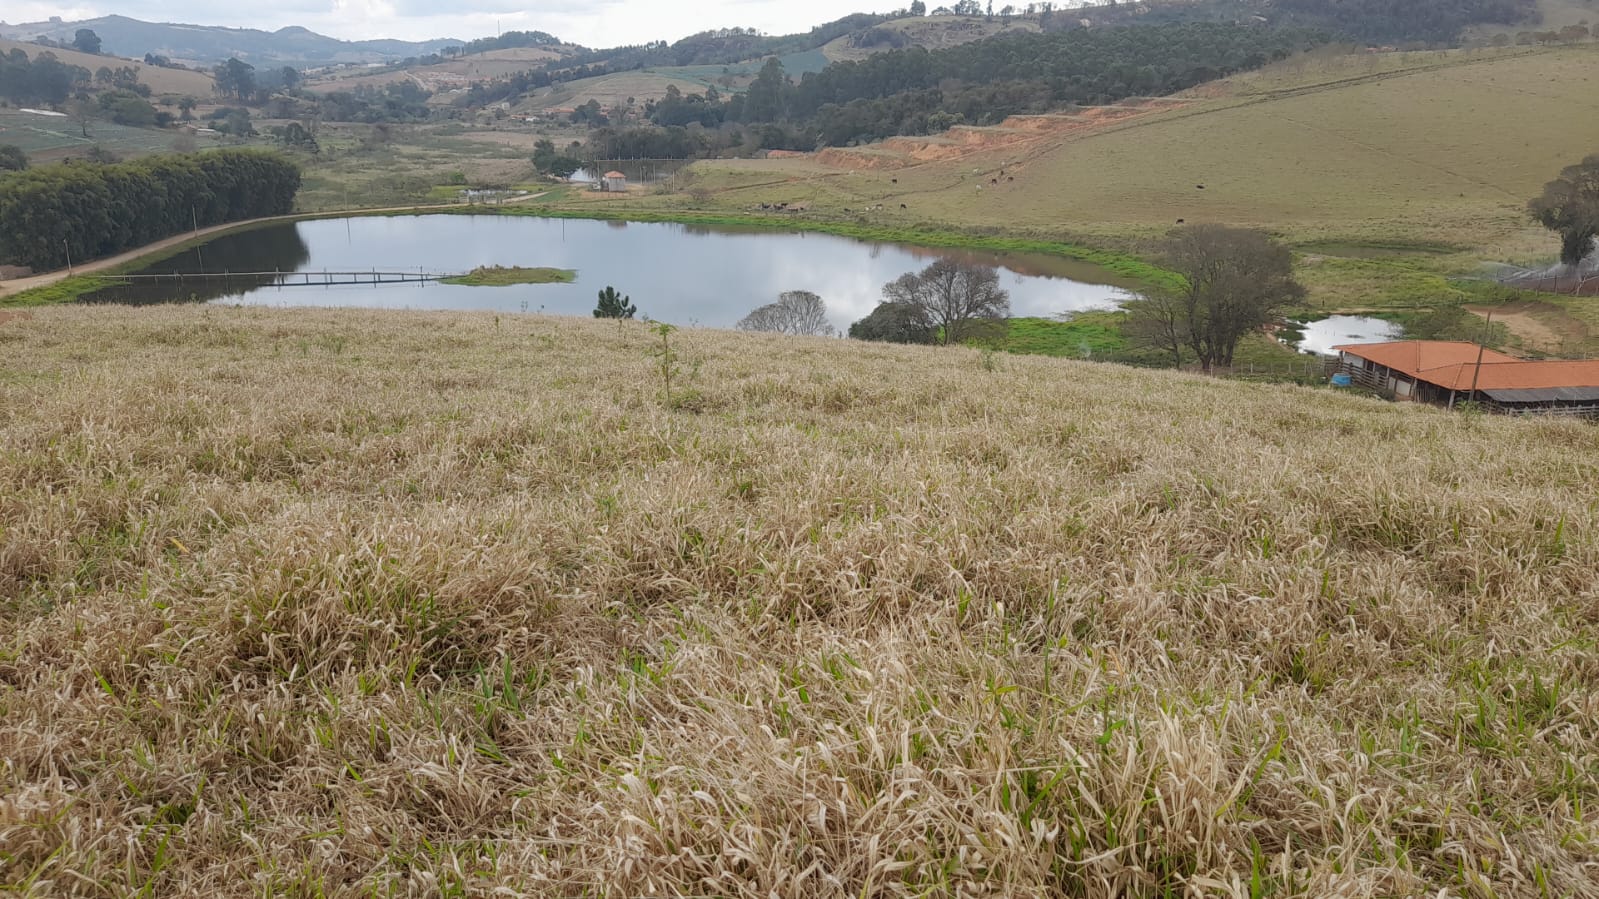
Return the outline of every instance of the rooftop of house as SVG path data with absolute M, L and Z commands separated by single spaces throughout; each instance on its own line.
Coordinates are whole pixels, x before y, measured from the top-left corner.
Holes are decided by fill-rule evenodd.
M 1599 360 L 1558 360 L 1540 361 L 1524 360 L 1464 342 L 1442 341 L 1398 341 L 1378 344 L 1353 344 L 1334 347 L 1338 351 L 1359 357 L 1449 390 L 1513 391 L 1554 390 L 1565 388 L 1599 388 Z

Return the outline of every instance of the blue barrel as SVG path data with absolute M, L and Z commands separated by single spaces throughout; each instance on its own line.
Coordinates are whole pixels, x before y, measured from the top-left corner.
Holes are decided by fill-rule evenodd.
M 1352 378 L 1350 374 L 1346 373 L 1338 373 L 1331 376 L 1331 384 L 1335 387 L 1348 387 L 1352 386 Z

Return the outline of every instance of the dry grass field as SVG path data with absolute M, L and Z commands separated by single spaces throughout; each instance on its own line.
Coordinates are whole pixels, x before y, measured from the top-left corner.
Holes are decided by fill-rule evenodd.
M 362 86 L 379 87 L 408 80 L 431 92 L 446 92 L 532 69 L 566 54 L 568 47 L 553 48 L 534 47 L 501 49 L 450 60 L 430 66 L 416 66 L 388 71 L 374 75 L 361 74 L 362 69 L 341 69 L 306 84 L 307 89 L 316 92 L 350 91 Z
M 150 86 L 156 95 L 192 96 L 202 100 L 208 100 L 214 93 L 214 81 L 208 73 L 188 70 L 172 69 L 147 65 L 139 61 L 114 56 L 85 54 L 77 51 L 43 47 L 32 43 L 0 39 L 0 53 L 9 53 L 15 49 L 21 49 L 31 58 L 43 52 L 53 53 L 61 62 L 85 68 L 92 74 L 102 67 L 118 68 L 129 67 L 136 69 L 140 81 Z
M 649 99 L 658 100 L 666 96 L 669 87 L 675 86 L 684 93 L 704 93 L 707 84 L 699 79 L 682 76 L 668 69 L 663 71 L 643 70 L 615 73 L 561 83 L 532 93 L 518 107 L 526 111 L 542 111 L 580 106 L 592 100 L 607 108 L 625 106 L 631 98 L 641 108 Z
M 20 896 L 1594 896 L 1599 889 L 1599 432 L 1590 425 L 1448 414 L 1298 388 L 1273 388 L 1039 358 L 685 331 L 670 336 L 679 369 L 668 401 L 645 325 L 525 316 L 263 309 L 50 307 L 0 324 L 0 885 Z

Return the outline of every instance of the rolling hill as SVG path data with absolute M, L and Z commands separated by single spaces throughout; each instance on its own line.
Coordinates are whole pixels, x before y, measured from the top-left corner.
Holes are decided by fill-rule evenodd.
M 102 67 L 120 68 L 131 67 L 137 71 L 139 80 L 150 87 L 155 94 L 186 95 L 204 99 L 213 95 L 214 79 L 206 72 L 147 65 L 141 61 L 106 55 L 93 55 L 71 50 L 43 47 L 36 44 L 0 38 L 0 54 L 20 50 L 31 59 L 42 53 L 51 53 L 64 63 L 81 67 L 93 73 Z
M 1511 255 L 1539 251 L 1541 230 L 1527 222 L 1523 204 L 1561 169 L 1599 148 L 1599 44 L 1542 50 L 1432 52 L 1303 58 L 1164 101 L 1154 110 L 1145 104 L 1018 121 L 993 129 L 965 128 L 926 138 L 897 138 L 860 148 L 829 150 L 798 159 L 698 163 L 704 185 L 732 188 L 719 201 L 746 207 L 763 201 L 804 200 L 817 209 L 885 207 L 873 216 L 904 222 L 935 221 L 1059 233 L 1131 235 L 1161 232 L 1180 219 L 1258 225 L 1300 238 L 1429 241 L 1455 246 L 1492 247 Z
M 915 46 L 931 50 L 945 48 L 983 39 L 1014 30 L 1037 31 L 1039 27 L 1036 17 L 1007 17 L 996 19 L 983 17 L 947 16 L 930 16 L 890 20 L 877 27 L 837 38 L 822 48 L 829 61 L 859 60 L 885 50 Z
M 69 43 L 79 28 L 93 29 L 102 40 L 106 51 L 141 58 L 147 53 L 167 56 L 173 60 L 209 66 L 235 56 L 254 65 L 315 65 L 319 64 L 392 62 L 462 44 L 460 40 L 444 39 L 416 42 L 393 40 L 344 41 L 314 33 L 302 27 L 285 27 L 274 32 L 201 25 L 148 22 L 117 15 L 70 22 L 56 21 L 0 26 L 0 36 L 26 41 L 41 36 Z
M 353 89 L 362 85 L 377 86 L 408 80 L 431 92 L 442 93 L 537 68 L 565 57 L 575 48 L 564 46 L 553 47 L 534 47 L 501 49 L 450 59 L 432 65 L 413 65 L 366 75 L 360 70 L 337 70 L 305 83 L 307 89 L 318 92 Z

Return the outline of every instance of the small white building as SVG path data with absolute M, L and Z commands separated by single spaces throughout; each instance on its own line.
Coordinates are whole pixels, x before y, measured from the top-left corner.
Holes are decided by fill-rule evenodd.
M 604 174 L 601 183 L 601 189 L 608 192 L 626 192 L 628 188 L 626 175 L 622 172 L 613 170 Z

